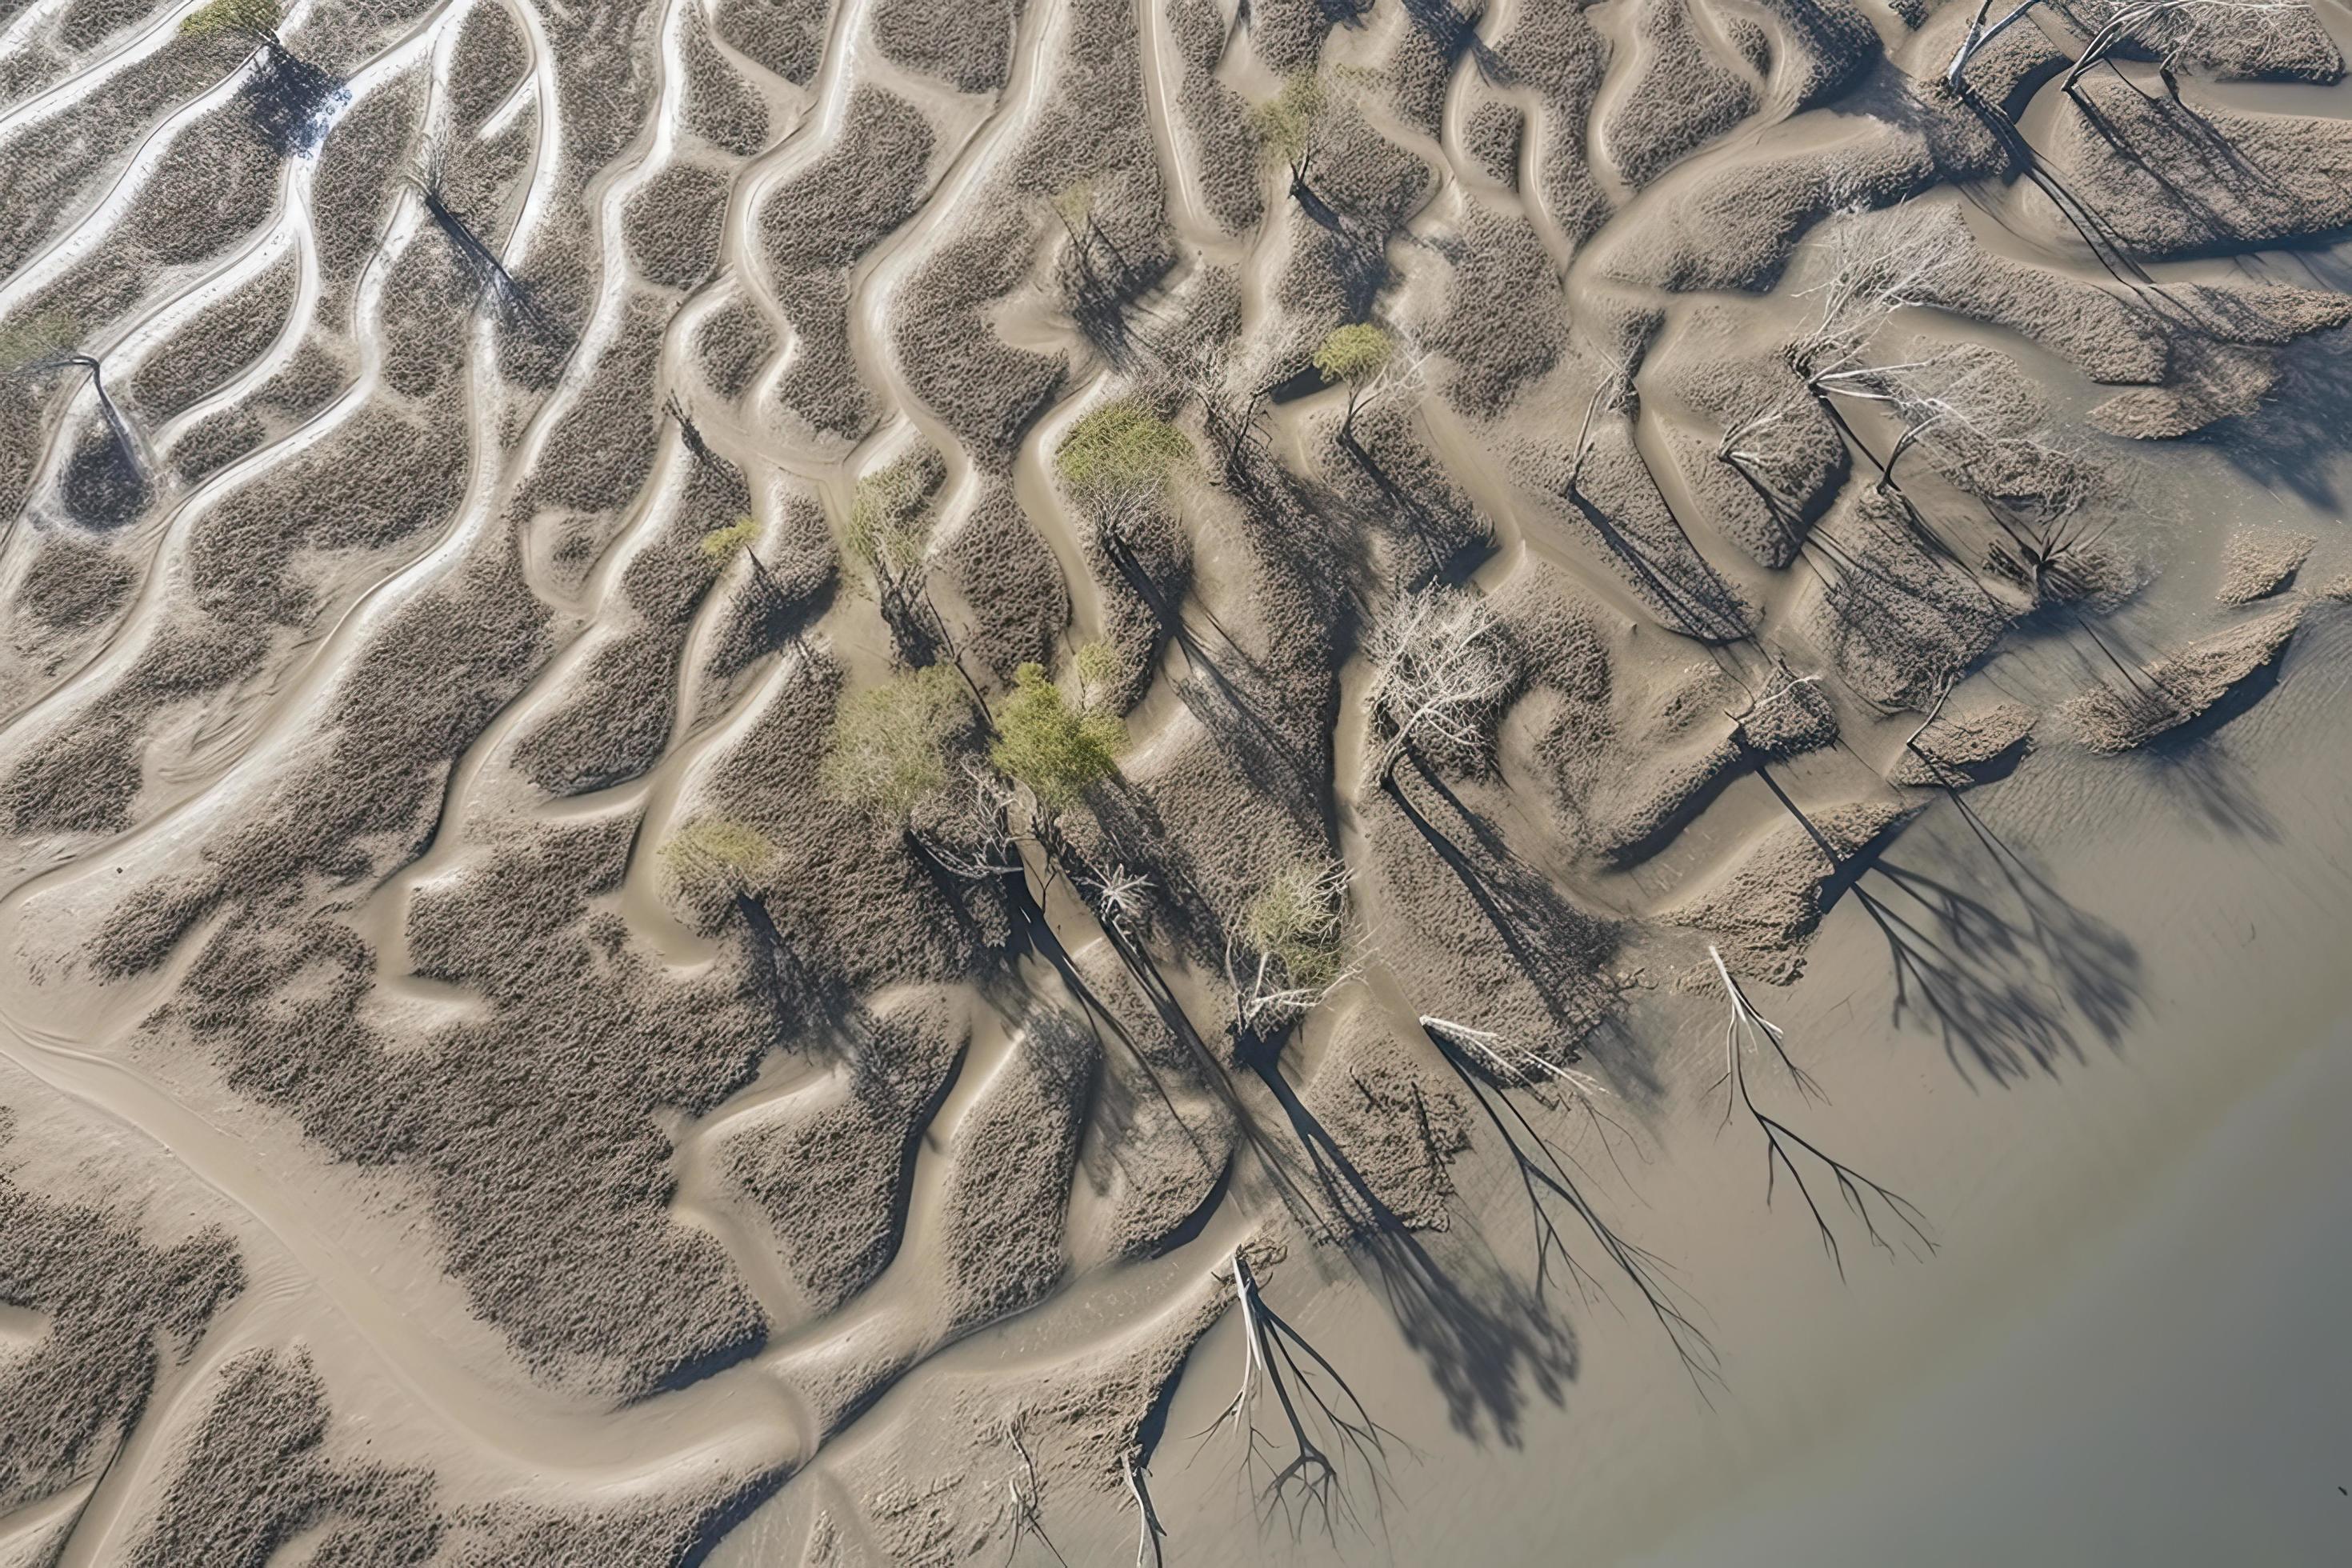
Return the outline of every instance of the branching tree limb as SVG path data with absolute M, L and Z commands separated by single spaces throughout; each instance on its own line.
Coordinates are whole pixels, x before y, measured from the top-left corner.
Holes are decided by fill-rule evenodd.
M 1378 760 L 1377 776 L 1382 788 L 1392 787 L 1396 769 L 1409 753 L 1463 767 L 1481 767 L 1489 755 L 1496 710 L 1517 675 L 1498 622 L 1482 599 L 1462 589 L 1436 584 L 1407 594 L 1375 634 L 1371 650 L 1376 670 L 1364 698 L 1385 737 Z
M 1768 1206 L 1783 1171 L 1805 1204 L 1823 1247 L 1843 1279 L 1844 1259 L 1834 1230 L 1806 1177 L 1807 1163 L 1828 1174 L 1847 1208 L 1858 1218 L 1871 1244 L 1894 1256 L 1889 1235 L 1904 1240 L 1895 1225 L 1909 1234 L 1906 1245 L 1935 1249 L 1924 1216 L 1906 1199 L 1833 1157 L 1757 1105 L 1746 1069 L 1746 1058 L 1769 1050 L 1780 1064 L 1802 1097 L 1821 1102 L 1820 1087 L 1787 1054 L 1782 1030 L 1757 1011 L 1733 976 L 1712 944 L 1708 952 L 1730 1007 L 1725 1033 L 1726 1069 L 1717 1085 L 1729 1085 L 1724 1119 L 1727 1127 L 1736 1112 L 1744 1112 L 1763 1135 L 1766 1143 Z M 1884 1232 L 1873 1203 L 1890 1221 Z
M 1389 1445 L 1402 1441 L 1374 1420 L 1331 1362 L 1265 1303 L 1245 1257 L 1237 1247 L 1230 1264 L 1244 1333 L 1244 1363 L 1237 1393 L 1202 1436 L 1202 1441 L 1230 1428 L 1243 1443 L 1243 1475 L 1265 1474 L 1257 1497 L 1265 1516 L 1280 1511 L 1297 1540 L 1310 1522 L 1336 1541 L 1341 1524 L 1362 1533 L 1363 1522 L 1349 1494 L 1348 1471 L 1361 1468 L 1376 1519 L 1391 1491 Z M 1261 1426 L 1261 1405 L 1269 1393 L 1283 1423 L 1277 1435 L 1270 1437 Z

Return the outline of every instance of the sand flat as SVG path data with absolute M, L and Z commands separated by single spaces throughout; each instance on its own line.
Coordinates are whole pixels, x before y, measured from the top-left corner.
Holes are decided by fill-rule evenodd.
M 2341 1067 L 2352 850 L 2340 805 L 2352 648 L 2342 577 L 2344 16 L 2329 0 L 2200 30 L 2175 17 L 2069 84 L 2104 7 L 2029 19 L 1968 58 L 1962 0 L 1513 0 L 1474 16 L 1423 5 L 723 0 L 703 6 L 79 3 L 0 22 L 0 1558 L 60 1563 L 1220 1561 L 1882 1561 L 1896 1521 L 1937 1516 L 1893 1450 L 2187 1418 L 2203 1384 L 2131 1392 L 2122 1334 L 2063 1388 L 2034 1374 L 2179 1231 L 2286 1178 L 2210 1173 Z M 2147 1379 L 2242 1311 L 2242 1386 L 2281 1388 L 2318 1280 L 2252 1233 L 2194 1253 L 2197 1289 L 2134 1322 Z M 2031 1542 L 2096 1556 L 2121 1462 L 2025 1448 L 1974 1471 Z M 2304 1406 L 2166 1544 L 2275 1524 L 2284 1561 L 2319 1537 L 2274 1480 L 2333 1430 Z M 2334 1226 L 2343 1163 L 2297 1143 L 2312 1227 Z

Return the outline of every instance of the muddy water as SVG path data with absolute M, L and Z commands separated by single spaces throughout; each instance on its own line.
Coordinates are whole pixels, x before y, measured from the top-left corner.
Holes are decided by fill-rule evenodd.
M 1723 1383 L 1701 1399 L 1638 1309 L 1623 1300 L 1576 1309 L 1580 1367 L 1559 1405 L 1528 1390 L 1514 1435 L 1455 1428 L 1390 1313 L 1352 1277 L 1278 1301 L 1421 1458 L 1396 1457 L 1383 1524 L 1356 1476 L 1367 1534 L 1403 1562 L 1579 1559 L 1668 1563 L 2213 1561 L 2218 1541 L 2275 1542 L 2265 1561 L 2323 1561 L 2346 1527 L 2335 1474 L 2348 1462 L 2345 1358 L 2326 1303 L 2340 1298 L 2352 1184 L 2329 1131 L 2352 1102 L 2352 979 L 2340 962 L 2352 901 L 2352 827 L 2341 812 L 2352 614 L 2315 603 L 2273 690 L 2210 734 L 2116 760 L 2072 747 L 2056 720 L 2015 776 L 1929 812 L 1860 889 L 1940 948 L 2007 940 L 2015 996 L 1979 998 L 1994 1016 L 2047 1009 L 2048 1026 L 1963 1030 L 1948 1045 L 1933 1010 L 1898 1007 L 1890 946 L 1858 896 L 1833 908 L 1801 982 L 1758 998 L 1832 1103 L 1778 1107 L 1818 1142 L 1918 1205 L 1937 1250 L 1889 1258 L 1837 1215 L 1848 1277 L 1843 1283 L 1786 1189 L 1767 1207 L 1761 1145 L 1720 1121 L 1720 1006 L 1663 988 L 1635 1008 L 1630 1047 L 1662 1080 L 1656 1106 L 1618 1108 L 1641 1136 L 1619 1146 L 1625 1179 L 1590 1138 L 1579 1149 L 1598 1204 L 1676 1269 L 1722 1359 Z M 2211 452 L 2168 467 L 2181 516 L 2124 632 L 2150 651 L 2214 625 L 2218 547 L 2242 523 L 2301 521 L 2323 539 L 2304 581 L 2323 583 L 2352 559 L 2339 525 L 2248 483 Z M 1231 1454 L 1171 1446 L 1155 1479 L 1161 1513 L 1192 1522 L 1186 1552 L 1250 1554 L 1262 1535 L 1239 1502 Z M 2053 640 L 2003 654 L 1979 681 L 2048 709 L 2091 676 L 2084 653 Z M 1169 1430 L 1205 1426 L 1232 1389 L 1242 1345 L 1229 1322 L 1195 1354 Z M 1474 1206 L 1498 1255 L 1532 1257 L 1514 1193 L 1496 1180 Z M 2003 1082 L 1967 1044 L 2007 1035 L 2052 1052 Z M 1969 926 L 1931 917 L 1898 879 L 1929 897 L 1976 900 Z M 1303 1560 L 1359 1560 L 1367 1543 L 1343 1528 L 1338 1548 L 1306 1541 Z
M 2200 1564 L 2226 1561 L 2323 1563 L 2341 1556 L 2352 1508 L 2341 1489 L 2352 1475 L 2352 1380 L 2342 1348 L 2339 1304 L 2352 1286 L 2352 1185 L 2341 1158 L 2341 1130 L 2352 1113 L 2352 1032 L 2341 1025 L 2239 1106 L 2150 1186 L 2123 1226 L 2084 1248 L 2079 1270 L 1960 1352 L 1913 1397 L 1870 1418 L 1640 1559 L 1652 1568 L 1776 1563 L 1968 1564 L 2000 1561 Z

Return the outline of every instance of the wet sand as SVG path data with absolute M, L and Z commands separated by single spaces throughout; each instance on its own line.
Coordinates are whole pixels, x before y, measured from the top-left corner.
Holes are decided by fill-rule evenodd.
M 2343 536 L 2347 97 L 2336 0 L 2189 41 L 2179 100 L 2138 58 L 2063 91 L 2073 33 L 2021 26 L 1950 89 L 1959 0 L 1503 0 L 1473 17 L 1388 0 L 1344 21 L 1313 2 L 746 0 L 590 9 L 468 0 L 289 11 L 274 47 L 183 34 L 181 8 L 79 0 L 0 23 L 0 1557 L 44 1564 L 1127 1562 L 1156 1509 L 1164 1561 L 1653 1562 L 2104 1560 L 2235 1539 L 2297 1562 L 2329 1539 L 2307 1503 L 2342 1356 L 2312 1340 L 2347 1205 L 2324 1116 L 2345 1097 L 2352 549 Z M 1005 746 L 1030 663 L 1126 747 L 1066 799 Z M 898 796 L 845 768 L 860 702 L 931 672 L 957 709 Z M 1189 456 L 1107 500 L 1064 458 L 1108 416 Z M 1369 323 L 1393 353 L 1370 386 L 1333 386 L 1314 356 Z M 1286 1470 L 1286 1419 L 1312 1399 L 1325 1449 Z M 1773 1027 L 1724 1050 L 1733 983 Z
M 2352 1401 L 2336 1310 L 2352 1247 L 2352 1193 L 2340 1159 L 2340 1129 L 2352 1106 L 2347 1042 L 2340 1026 L 2248 1097 L 2156 1179 L 2118 1229 L 2084 1243 L 2070 1271 L 1958 1353 L 1915 1394 L 1633 1560 L 1647 1565 L 2032 1562 L 2201 1563 L 2250 1554 L 2275 1562 L 2326 1562 L 2339 1550 L 2345 1526 L 2344 1456 L 2352 1450 Z

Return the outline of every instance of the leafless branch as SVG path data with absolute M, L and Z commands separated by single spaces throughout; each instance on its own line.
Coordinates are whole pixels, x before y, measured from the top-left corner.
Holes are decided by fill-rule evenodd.
M 1769 1048 L 1804 1098 L 1822 1101 L 1820 1088 L 1787 1054 L 1782 1030 L 1757 1011 L 1712 944 L 1708 952 L 1731 1008 L 1725 1034 L 1726 1068 L 1719 1084 L 1729 1084 L 1724 1120 L 1727 1127 L 1735 1112 L 1743 1110 L 1766 1139 L 1768 1206 L 1783 1171 L 1803 1200 L 1824 1247 L 1843 1279 L 1844 1260 L 1832 1226 L 1808 1182 L 1800 1157 L 1828 1173 L 1843 1201 L 1860 1221 L 1871 1244 L 1893 1256 L 1892 1224 L 1883 1232 L 1873 1202 L 1909 1234 L 1906 1246 L 1935 1250 L 1924 1216 L 1906 1199 L 1836 1159 L 1756 1104 L 1747 1073 L 1746 1059 Z

